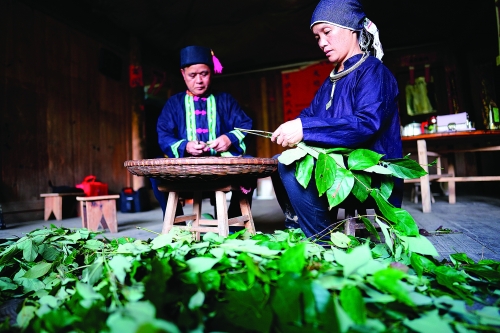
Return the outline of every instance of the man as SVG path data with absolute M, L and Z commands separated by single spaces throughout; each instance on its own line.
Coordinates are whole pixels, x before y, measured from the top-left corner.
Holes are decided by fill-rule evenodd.
M 237 102 L 230 94 L 222 92 L 215 92 L 211 87 L 211 80 L 212 72 L 221 72 L 222 68 L 210 49 L 202 46 L 189 46 L 182 49 L 180 53 L 180 70 L 187 88 L 186 92 L 181 92 L 169 98 L 160 114 L 157 125 L 158 139 L 160 147 L 166 156 L 171 158 L 213 156 L 240 156 L 245 154 L 246 148 L 244 141 L 245 134 L 234 128 L 252 129 L 252 121 L 241 108 Z M 233 193 L 229 210 L 229 217 L 237 216 L 239 209 L 238 195 L 247 195 L 250 203 L 254 186 L 247 194 Z M 165 212 L 166 202 L 165 194 L 158 192 L 156 182 L 152 180 L 156 196 Z M 177 214 L 181 214 L 178 208 Z
M 359 0 L 321 0 L 313 13 L 310 27 L 320 48 L 335 68 L 320 88 L 308 108 L 304 109 L 296 119 L 280 125 L 273 134 L 271 140 L 284 147 L 293 146 L 301 141 L 311 146 L 327 147 L 367 148 L 385 155 L 384 158 L 402 158 L 402 148 L 397 100 L 399 94 L 396 80 L 392 74 L 382 63 L 380 59 L 383 54 L 376 27 L 365 15 Z M 304 189 L 295 179 L 295 164 L 287 166 L 280 163 L 278 167 L 279 175 L 272 177 L 278 200 L 285 214 L 287 222 L 293 227 L 300 227 L 309 238 L 327 230 L 332 223 L 330 216 L 337 217 L 328 210 L 328 203 L 325 196 L 319 197 L 314 181 L 310 182 L 308 188 Z M 395 185 L 389 201 L 396 207 L 401 207 L 403 183 L 400 179 L 395 179 Z M 374 47 L 375 57 L 369 51 L 370 46 Z

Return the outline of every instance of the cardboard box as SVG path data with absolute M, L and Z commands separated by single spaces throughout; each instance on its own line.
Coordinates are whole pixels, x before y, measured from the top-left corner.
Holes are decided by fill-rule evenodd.
M 466 112 L 461 113 L 438 116 L 436 117 L 437 123 L 437 131 L 442 132 L 459 131 L 470 130 L 468 123 L 468 116 Z

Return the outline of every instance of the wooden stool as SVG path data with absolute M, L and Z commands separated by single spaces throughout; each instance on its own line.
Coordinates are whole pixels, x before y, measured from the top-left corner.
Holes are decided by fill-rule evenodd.
M 371 208 L 360 208 L 356 209 L 350 208 L 345 208 L 345 214 L 344 219 L 346 220 L 344 224 L 344 233 L 347 235 L 356 236 L 356 230 L 366 229 L 365 225 L 362 221 L 358 221 L 358 215 L 365 216 L 367 215 L 367 209 Z M 378 223 L 372 221 L 373 226 L 378 229 Z
M 44 220 L 47 221 L 50 217 L 52 212 L 57 220 L 62 220 L 63 197 L 69 197 L 71 196 L 76 197 L 81 195 L 84 193 L 80 192 L 78 193 L 44 193 L 40 194 L 40 197 L 44 198 Z
M 180 226 L 178 227 L 194 232 L 196 240 L 200 240 L 200 233 L 213 232 L 217 233 L 222 236 L 227 236 L 229 233 L 229 226 L 241 226 L 246 228 L 251 234 L 255 234 L 255 227 L 248 200 L 242 195 L 240 199 L 240 208 L 243 215 L 228 219 L 227 209 L 226 192 L 233 190 L 240 190 L 238 186 L 218 181 L 209 181 L 188 185 L 184 182 L 169 181 L 158 184 L 158 190 L 165 192 L 169 192 L 168 200 L 163 224 L 162 233 L 168 233 L 175 224 L 181 222 L 192 221 L 192 225 Z M 192 190 L 193 194 L 193 214 L 189 215 L 175 216 L 176 208 L 179 197 L 179 192 L 185 192 L 188 187 L 196 187 Z M 217 220 L 202 219 L 202 192 L 215 192 Z
M 102 196 L 80 197 L 75 198 L 80 202 L 82 221 L 82 226 L 92 231 L 97 231 L 100 225 L 102 225 L 103 229 L 109 229 L 113 233 L 117 233 L 116 201 L 121 196 L 117 195 L 106 195 Z
M 410 201 L 411 201 L 417 204 L 421 195 L 421 185 L 419 181 L 418 183 L 414 183 L 414 185 L 411 190 L 410 197 Z M 434 197 L 431 192 L 431 203 L 435 203 L 435 201 Z

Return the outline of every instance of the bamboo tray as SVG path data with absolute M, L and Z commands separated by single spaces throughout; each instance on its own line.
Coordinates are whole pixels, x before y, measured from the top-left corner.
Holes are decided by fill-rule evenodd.
M 169 181 L 177 181 L 181 180 L 196 181 L 210 181 L 220 179 L 229 180 L 245 178 L 263 178 L 269 176 L 277 170 L 278 159 L 269 158 L 254 158 L 232 157 L 189 157 L 185 158 L 160 158 L 154 159 L 132 160 L 125 161 L 124 165 L 129 172 L 137 176 L 143 176 L 153 178 L 158 178 Z

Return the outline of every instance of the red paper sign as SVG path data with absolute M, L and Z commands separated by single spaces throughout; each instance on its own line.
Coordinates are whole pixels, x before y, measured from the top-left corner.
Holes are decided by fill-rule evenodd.
M 129 83 L 130 87 L 135 88 L 133 87 L 143 86 L 143 79 L 142 70 L 141 66 L 133 65 L 131 64 L 129 67 Z
M 331 63 L 326 61 L 316 64 L 294 71 L 282 72 L 282 80 L 284 111 L 284 121 L 287 121 L 295 119 L 303 109 L 309 106 L 317 91 L 328 76 L 333 68 Z

